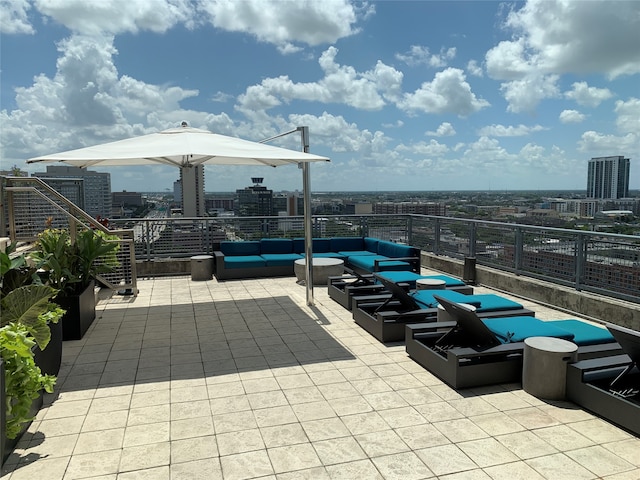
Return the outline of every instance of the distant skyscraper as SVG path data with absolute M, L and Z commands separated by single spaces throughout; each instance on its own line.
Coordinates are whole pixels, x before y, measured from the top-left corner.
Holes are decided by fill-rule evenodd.
M 241 189 L 235 190 L 238 198 L 236 215 L 240 216 L 273 216 L 273 191 L 261 185 L 263 178 L 255 177 L 251 179 L 255 185 Z
M 622 156 L 611 156 L 609 157 L 596 157 L 589 160 L 588 169 L 587 194 L 587 198 L 608 199 L 628 198 L 629 193 L 630 165 L 630 159 Z
M 183 217 L 198 217 L 205 216 L 206 212 L 205 207 L 204 182 L 204 165 L 198 165 L 188 168 L 181 168 L 180 173 Z
M 82 179 L 83 187 L 84 205 L 83 209 L 94 218 L 101 216 L 107 218 L 111 215 L 112 203 L 110 173 L 91 171 L 81 168 L 70 166 L 57 166 L 47 166 L 46 172 L 37 172 L 32 175 L 41 178 L 46 182 L 49 179 Z M 69 184 L 69 182 L 62 182 L 58 180 L 49 184 L 54 188 Z M 57 190 L 64 195 L 68 192 Z

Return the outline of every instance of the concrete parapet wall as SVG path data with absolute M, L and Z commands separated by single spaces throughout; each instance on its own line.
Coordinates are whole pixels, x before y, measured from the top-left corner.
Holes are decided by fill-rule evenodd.
M 636 330 L 640 330 L 640 304 L 625 301 L 588 292 L 584 292 L 556 284 L 478 265 L 476 269 L 476 283 L 491 288 L 555 307 L 603 322 L 609 322 Z M 421 263 L 423 267 L 440 271 L 462 278 L 464 270 L 464 262 L 448 257 L 422 252 Z
M 136 270 L 137 276 L 141 278 L 170 275 L 186 275 L 190 274 L 191 270 L 190 258 L 180 258 L 178 259 L 172 258 L 166 259 L 156 259 L 148 261 L 136 261 Z

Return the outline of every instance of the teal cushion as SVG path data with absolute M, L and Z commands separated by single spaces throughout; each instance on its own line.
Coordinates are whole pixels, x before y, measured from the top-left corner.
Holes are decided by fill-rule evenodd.
M 313 257 L 316 258 L 334 258 L 343 260 L 347 257 L 339 253 L 333 252 L 321 252 L 319 253 L 315 251 L 313 251 Z M 307 256 L 303 253 L 301 255 L 300 253 L 302 259 L 303 258 Z
M 438 295 L 446 299 L 456 303 L 460 303 L 469 304 L 475 306 L 476 308 L 480 306 L 480 300 L 476 299 L 474 295 L 467 295 L 451 290 L 416 290 L 410 294 L 418 304 L 422 306 L 422 308 L 435 308 L 439 305 L 437 301 L 433 296 L 434 294 Z
M 235 255 L 237 256 L 232 255 L 230 256 L 224 256 L 224 264 L 225 268 L 229 269 L 240 268 L 257 268 L 266 266 L 266 260 L 258 255 L 241 255 L 243 256 Z
M 615 339 L 606 328 L 602 328 L 576 319 L 568 319 L 564 320 L 560 320 L 548 321 L 555 326 L 568 331 L 574 335 L 573 342 L 580 346 L 583 345 L 594 345 L 615 342 Z
M 392 258 L 405 257 L 414 257 L 418 256 L 415 252 L 414 248 L 407 245 L 399 244 L 382 240 L 378 242 L 378 247 L 377 254 L 385 256 Z
M 372 272 L 374 271 L 375 265 L 375 260 L 388 260 L 388 257 L 379 255 L 356 255 L 348 257 L 348 263 L 355 267 Z M 408 262 L 400 261 L 391 261 L 382 263 L 379 267 L 381 271 L 394 270 L 411 270 L 411 266 Z
M 290 239 L 260 239 L 260 254 L 291 254 L 293 251 L 293 241 Z
M 293 265 L 296 260 L 303 258 L 302 255 L 292 253 L 286 254 L 262 254 L 261 256 L 266 262 L 266 266 L 286 266 Z
M 568 340 L 572 340 L 574 335 L 567 330 L 554 326 L 552 322 L 546 322 L 534 317 L 524 316 L 513 317 L 482 319 L 482 321 L 496 336 L 501 342 L 506 343 L 522 342 L 527 338 L 537 336 L 558 338 Z
M 386 279 L 394 283 L 407 283 L 411 289 L 416 289 L 416 280 L 421 279 L 435 279 L 444 281 L 446 287 L 461 286 L 467 285 L 460 280 L 444 275 L 431 275 L 425 276 L 409 271 L 386 271 L 380 274 L 382 276 Z
M 370 237 L 365 237 L 364 240 L 364 246 L 365 250 L 366 250 L 373 253 L 377 253 L 378 249 L 378 247 L 379 239 Z
M 373 252 L 369 252 L 371 251 L 363 250 L 365 251 L 339 251 L 339 252 L 342 256 L 347 257 L 359 255 L 377 255 Z
M 323 253 L 331 251 L 330 248 L 330 240 L 327 238 L 312 238 L 312 249 L 314 253 Z M 294 238 L 293 241 L 293 253 L 298 253 L 302 254 L 305 253 L 305 238 Z
M 260 242 L 256 241 L 241 241 L 237 242 L 231 241 L 222 241 L 220 244 L 220 250 L 225 256 L 232 255 L 239 255 L 243 256 L 248 255 L 260 255 Z
M 364 246 L 364 239 L 361 237 L 336 237 L 330 239 L 330 251 L 336 252 L 347 251 L 361 251 L 366 250 Z
M 480 312 L 487 311 L 495 311 L 519 309 L 523 308 L 522 304 L 516 302 L 501 296 L 494 294 L 473 294 L 474 299 L 480 302 L 480 304 L 476 311 Z

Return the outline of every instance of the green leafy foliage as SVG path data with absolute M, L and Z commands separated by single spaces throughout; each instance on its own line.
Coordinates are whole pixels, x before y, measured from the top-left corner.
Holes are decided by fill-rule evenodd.
M 39 367 L 35 364 L 32 349 L 36 343 L 29 332 L 23 325 L 16 323 L 10 323 L 0 329 L 0 353 L 4 363 L 5 371 L 6 409 L 7 414 L 6 435 L 9 439 L 15 438 L 20 432 L 23 424 L 34 419 L 30 415 L 31 404 L 39 395 L 42 389 L 51 394 L 57 377 L 47 375 L 43 375 Z

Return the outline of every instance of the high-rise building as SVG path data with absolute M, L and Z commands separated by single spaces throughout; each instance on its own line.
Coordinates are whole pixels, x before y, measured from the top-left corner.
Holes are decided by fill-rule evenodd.
M 238 201 L 236 207 L 236 214 L 239 216 L 273 216 L 273 191 L 261 185 L 263 178 L 255 177 L 251 179 L 255 185 L 236 190 Z
M 628 197 L 629 193 L 630 165 L 630 159 L 623 156 L 611 156 L 609 157 L 596 157 L 589 160 L 588 167 L 587 194 L 587 198 L 606 199 L 615 199 Z
M 181 190 L 182 196 L 182 208 L 183 216 L 188 217 L 198 217 L 205 216 L 206 212 L 205 206 L 204 183 L 204 165 L 197 165 L 190 167 L 180 169 Z
M 62 185 L 68 185 L 69 182 L 61 182 L 60 179 L 82 179 L 83 187 L 83 200 L 84 210 L 94 218 L 99 216 L 107 218 L 111 214 L 112 206 L 111 186 L 109 173 L 92 171 L 77 167 L 69 166 L 59 166 L 55 165 L 47 166 L 46 172 L 37 172 L 32 175 L 39 178 L 48 183 L 55 189 Z M 49 179 L 59 179 L 54 182 L 48 182 Z M 64 195 L 66 192 L 59 192 Z

